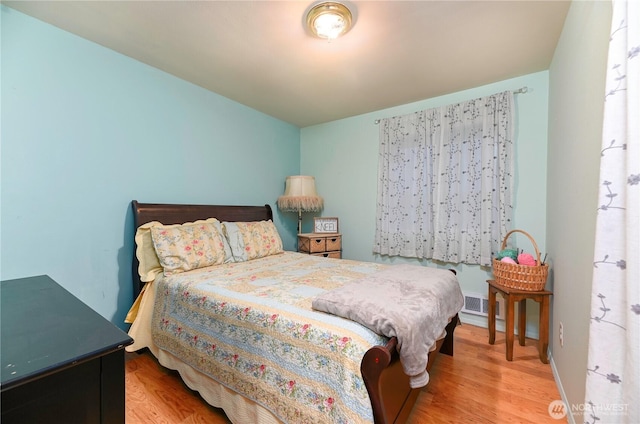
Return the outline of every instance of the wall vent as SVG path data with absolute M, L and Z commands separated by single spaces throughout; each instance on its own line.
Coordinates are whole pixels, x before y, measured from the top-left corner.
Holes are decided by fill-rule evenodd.
M 462 312 L 470 313 L 475 315 L 488 316 L 488 300 L 487 296 L 475 293 L 464 293 L 464 305 Z M 496 298 L 496 318 L 504 320 L 505 313 L 504 306 L 504 299 L 498 295 Z

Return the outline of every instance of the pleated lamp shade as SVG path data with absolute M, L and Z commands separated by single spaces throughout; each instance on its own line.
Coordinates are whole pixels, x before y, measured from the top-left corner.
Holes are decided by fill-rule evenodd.
M 284 211 L 301 212 L 320 211 L 323 207 L 323 198 L 318 195 L 315 186 L 315 178 L 311 176 L 296 175 L 298 176 L 290 176 L 286 177 L 285 186 L 285 193 L 279 197 L 277 203 L 279 208 Z

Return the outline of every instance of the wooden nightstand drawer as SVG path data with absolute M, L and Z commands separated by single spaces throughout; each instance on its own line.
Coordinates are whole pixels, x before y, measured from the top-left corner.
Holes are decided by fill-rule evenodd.
M 326 252 L 326 238 L 323 236 L 317 236 L 313 234 L 302 234 L 298 236 L 299 251 L 302 252 L 311 253 Z
M 299 252 L 312 254 L 318 256 L 337 258 L 341 258 L 341 235 L 333 233 L 329 234 L 315 233 L 298 234 L 298 250 Z
M 314 253 L 310 255 L 315 256 L 319 256 L 326 257 L 330 258 L 341 259 L 341 252 L 339 251 L 330 251 L 332 252 Z
M 337 251 L 341 250 L 341 236 L 339 235 L 331 235 L 333 236 L 328 236 L 326 239 L 326 251 Z

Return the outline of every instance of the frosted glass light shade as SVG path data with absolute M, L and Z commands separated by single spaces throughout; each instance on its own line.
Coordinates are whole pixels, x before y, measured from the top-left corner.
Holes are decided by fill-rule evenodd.
M 352 24 L 352 15 L 350 10 L 343 4 L 336 2 L 322 2 L 311 8 L 307 15 L 307 25 L 310 31 L 318 37 L 330 40 L 335 39 L 349 31 Z

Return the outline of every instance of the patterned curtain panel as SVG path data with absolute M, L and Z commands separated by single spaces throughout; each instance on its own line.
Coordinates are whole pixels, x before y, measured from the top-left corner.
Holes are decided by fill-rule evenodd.
M 504 92 L 495 95 L 397 117 L 382 119 L 380 123 L 380 134 L 376 228 L 374 252 L 384 255 L 436 259 L 444 262 L 491 265 L 492 252 L 499 251 L 502 240 L 510 228 L 512 211 L 513 171 L 513 92 Z
M 592 291 L 592 300 L 584 416 L 584 423 L 640 423 L 640 1 L 614 1 L 606 86 L 600 177 L 599 205 L 597 218 Z

